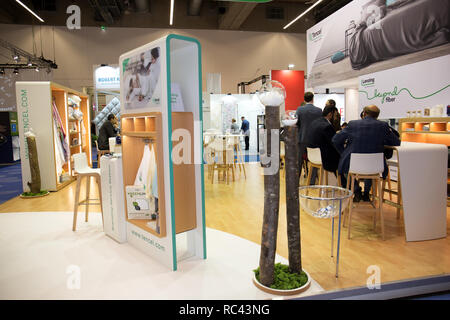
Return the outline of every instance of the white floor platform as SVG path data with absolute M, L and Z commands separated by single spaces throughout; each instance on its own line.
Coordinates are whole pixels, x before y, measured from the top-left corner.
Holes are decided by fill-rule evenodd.
M 119 244 L 102 232 L 101 214 L 91 213 L 89 223 L 84 223 L 84 214 L 79 214 L 78 229 L 76 233 L 71 231 L 73 214 L 69 212 L 15 213 L 0 214 L 0 299 L 157 299 L 161 300 L 258 299 L 279 299 L 283 297 L 269 295 L 256 288 L 252 282 L 253 270 L 258 265 L 260 248 L 257 244 L 223 232 L 207 228 L 207 240 L 208 256 L 206 260 L 188 259 L 179 262 L 178 271 L 173 272 L 128 244 Z M 298 297 L 324 292 L 319 284 L 313 280 L 310 288 Z M 277 256 L 277 261 L 287 263 L 285 259 Z M 78 269 L 80 277 L 76 278 Z M 76 289 L 78 279 L 79 289 Z

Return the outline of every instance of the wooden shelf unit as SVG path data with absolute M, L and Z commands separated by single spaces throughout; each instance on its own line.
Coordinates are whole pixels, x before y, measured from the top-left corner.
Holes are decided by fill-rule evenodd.
M 420 118 L 405 118 L 399 119 L 399 131 L 402 141 L 426 143 L 442 144 L 450 146 L 450 117 L 422 117 Z M 424 127 L 428 127 L 430 130 L 424 130 Z
M 74 90 L 50 81 L 18 81 L 16 84 L 16 92 L 17 104 L 21 106 L 19 124 L 19 132 L 24 133 L 31 127 L 37 136 L 39 163 L 41 174 L 41 181 L 42 189 L 52 191 L 57 191 L 73 181 L 73 162 L 71 158 L 72 154 L 80 152 L 86 152 L 89 164 L 91 165 L 90 126 L 90 117 L 88 96 Z M 59 114 L 65 134 L 65 141 L 69 147 L 69 160 L 62 166 L 63 174 L 67 174 L 68 180 L 61 181 L 57 171 L 56 162 L 56 154 L 55 138 L 53 113 L 52 112 L 54 102 Z M 78 136 L 78 143 L 81 143 L 81 136 L 80 121 L 69 119 L 68 112 L 68 98 L 69 94 L 75 94 L 81 98 L 80 109 L 83 113 L 83 121 L 86 131 L 84 138 L 86 142 L 84 147 L 73 148 L 71 141 Z M 25 183 L 29 181 L 29 168 L 26 148 L 21 148 L 23 185 L 25 191 L 29 190 Z M 75 122 L 78 133 L 71 133 L 70 129 Z M 26 146 L 25 137 L 21 135 L 21 144 Z
M 164 161 L 173 161 L 170 159 L 164 159 L 163 155 L 162 130 L 162 120 L 161 113 L 154 112 L 135 115 L 124 115 L 121 117 L 122 125 L 122 157 L 123 165 L 124 187 L 134 184 L 135 179 L 142 157 L 146 138 L 151 139 L 151 143 L 155 152 L 157 169 L 159 220 L 160 233 L 146 225 L 151 219 L 129 219 L 128 216 L 127 206 L 125 206 L 127 221 L 150 233 L 160 237 L 166 237 L 166 212 L 164 180 Z M 184 232 L 195 228 L 196 224 L 195 190 L 188 185 L 195 175 L 195 171 L 192 154 L 191 164 L 174 164 L 173 168 L 174 184 L 175 212 L 175 225 L 176 233 Z M 193 135 L 193 117 L 192 113 L 172 112 L 173 120 L 173 130 L 180 128 L 187 129 Z M 126 188 L 125 191 L 125 204 L 126 202 Z M 193 151 L 193 141 L 191 147 Z

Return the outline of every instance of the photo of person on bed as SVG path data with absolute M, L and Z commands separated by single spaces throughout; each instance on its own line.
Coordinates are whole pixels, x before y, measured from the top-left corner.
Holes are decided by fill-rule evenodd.
M 405 64 L 433 58 L 448 54 L 450 47 L 450 0 L 355 0 L 308 30 L 308 44 L 312 59 L 308 72 L 309 86 L 318 86 L 328 82 L 338 81 L 399 66 Z
M 159 51 L 159 47 L 141 53 L 134 59 L 129 62 L 124 73 L 126 93 L 125 98 L 126 108 L 130 109 L 133 108 L 139 108 L 145 106 L 151 99 L 155 91 L 159 79 L 161 66 L 160 67 Z
M 441 45 L 449 42 L 450 32 L 450 8 L 448 0 L 372 0 L 361 6 L 361 16 L 349 41 L 349 57 L 353 69 L 358 70 L 379 61 Z

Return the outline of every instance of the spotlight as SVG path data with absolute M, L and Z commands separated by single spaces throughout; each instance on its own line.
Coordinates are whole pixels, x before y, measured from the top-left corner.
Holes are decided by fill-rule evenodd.
M 27 66 L 31 67 L 32 65 L 31 59 L 28 59 L 28 61 Z
M 19 75 L 19 69 L 18 68 L 14 68 L 14 69 L 13 73 L 17 75 L 18 73 Z
M 289 64 L 288 67 L 289 70 L 293 70 L 293 69 L 295 65 L 293 64 Z
M 19 59 L 19 55 L 15 53 L 13 55 L 13 59 L 17 62 Z
M 38 65 L 35 69 L 36 72 L 39 72 L 40 71 Z
M 4 68 L 1 68 L 0 71 L 0 75 L 4 75 L 5 73 L 5 72 Z

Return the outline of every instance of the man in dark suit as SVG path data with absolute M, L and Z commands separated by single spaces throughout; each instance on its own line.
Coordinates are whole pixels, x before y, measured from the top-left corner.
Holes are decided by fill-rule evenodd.
M 306 92 L 304 96 L 305 105 L 298 107 L 296 113 L 297 119 L 297 125 L 299 128 L 299 172 L 301 172 L 303 161 L 303 156 L 306 152 L 307 140 L 307 133 L 309 129 L 310 124 L 316 119 L 320 118 L 322 115 L 322 110 L 319 108 L 313 105 L 314 95 L 312 92 Z M 312 172 L 312 181 L 315 181 L 316 171 Z
M 313 148 L 320 148 L 323 169 L 335 173 L 337 172 L 340 156 L 332 141 L 332 139 L 335 134 L 335 129 L 333 126 L 334 119 L 338 117 L 339 112 L 335 105 L 326 105 L 322 113 L 322 117 L 315 120 L 311 123 L 308 134 L 308 147 Z
M 384 145 L 393 146 L 400 146 L 400 139 L 394 133 L 387 123 L 377 120 L 380 110 L 376 105 L 371 105 L 364 108 L 363 113 L 363 119 L 351 121 L 348 123 L 347 127 L 335 135 L 332 140 L 337 149 L 342 154 L 339 162 L 338 171 L 341 176 L 342 185 L 346 187 L 346 176 L 348 173 L 351 153 L 384 153 Z M 355 199 L 357 202 L 361 200 L 369 201 L 369 194 L 371 183 L 365 183 L 363 195 L 357 182 L 354 191 L 355 189 Z M 386 161 L 384 161 L 384 166 L 383 179 L 386 178 L 388 171 Z M 347 144 L 344 150 L 345 143 Z
M 117 135 L 117 130 L 116 128 L 118 124 L 118 121 L 114 114 L 109 114 L 107 119 L 102 126 L 99 131 L 98 142 L 97 140 L 99 150 L 109 150 L 109 138 L 112 137 L 116 137 Z

